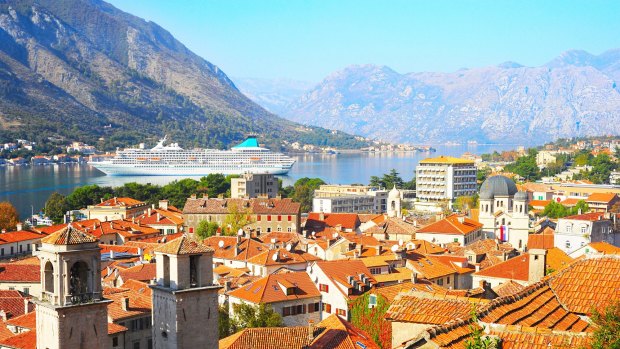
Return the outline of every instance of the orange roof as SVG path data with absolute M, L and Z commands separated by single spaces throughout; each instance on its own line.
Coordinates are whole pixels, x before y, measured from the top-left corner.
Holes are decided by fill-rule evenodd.
M 146 281 L 150 281 L 156 277 L 156 263 L 149 263 L 147 264 L 139 264 L 135 266 L 125 269 L 119 268 L 119 274 L 123 281 L 125 282 L 129 280 Z
M 564 331 L 583 332 L 588 332 L 593 331 L 589 323 L 578 316 L 565 309 L 552 289 L 546 282 L 539 282 L 528 287 L 516 294 L 504 297 L 497 298 L 479 310 L 479 320 L 486 323 L 491 323 L 509 325 L 533 326 Z
M 414 291 L 407 293 L 402 293 L 396 297 L 385 314 L 386 319 L 392 321 L 440 325 L 456 319 L 468 319 L 475 304 L 488 302 L 488 300 L 477 298 L 473 298 L 452 296 L 441 293 L 433 293 Z
M 420 254 L 413 252 L 408 252 L 406 256 L 407 260 L 406 265 L 411 269 L 418 274 L 425 278 L 430 280 L 458 273 L 454 268 L 443 263 L 439 261 L 430 259 Z
M 416 231 L 419 233 L 441 234 L 464 235 L 472 233 L 482 228 L 482 224 L 466 217 L 460 216 L 453 214 L 437 222 L 428 225 Z
M 307 327 L 302 326 L 298 327 L 277 327 L 255 328 L 248 328 L 234 334 L 219 341 L 219 349 L 293 349 L 306 348 L 308 344 L 308 331 Z
M 370 282 L 371 286 L 375 285 L 376 281 L 373 277 L 369 270 L 361 260 L 336 260 L 334 261 L 319 261 L 315 262 L 315 266 L 321 269 L 326 276 L 333 281 L 338 283 L 349 289 L 353 288 L 353 285 L 349 284 L 348 277 L 351 275 L 356 282 L 361 283 L 360 274 L 364 274 Z M 352 295 L 344 295 L 350 298 Z
M 600 253 L 605 254 L 620 254 L 620 247 L 617 247 L 606 242 L 593 242 L 588 245 L 590 246 L 595 250 Z
M 147 284 L 136 281 L 133 281 L 123 286 L 130 286 L 119 289 L 113 288 L 104 288 L 104 294 L 105 298 L 114 301 L 108 304 L 108 316 L 114 323 L 125 319 L 150 315 L 152 311 L 151 296 L 151 291 Z M 129 303 L 127 308 L 123 310 L 123 299 L 129 299 Z
M 589 335 L 585 334 L 565 331 L 554 331 L 542 328 L 519 326 L 507 326 L 503 328 L 493 327 L 490 331 L 489 335 L 501 338 L 501 349 L 547 349 L 551 348 L 558 349 L 590 348 L 592 339 Z
M 350 323 L 333 314 L 320 322 L 316 326 L 321 333 L 311 342 L 310 349 L 328 349 L 332 348 L 337 349 L 358 349 L 362 348 L 371 349 L 379 349 L 380 347 L 374 343 L 370 335 L 364 331 L 355 327 Z
M 237 237 L 231 236 L 213 236 L 203 240 L 203 244 L 213 249 L 214 253 L 213 257 L 223 259 L 245 261 L 259 254 L 263 253 L 269 249 L 269 246 L 251 238 L 241 238 L 239 243 L 237 243 Z
M 34 264 L 24 264 L 6 263 L 2 263 L 0 266 L 0 281 L 7 282 L 16 282 L 37 283 L 41 281 L 41 274 L 40 265 Z
M 8 319 L 9 318 L 16 317 L 24 314 L 26 310 L 26 303 L 24 303 L 32 297 L 26 296 L 22 294 L 18 291 L 12 290 L 0 290 L 0 309 L 4 311 Z M 34 305 L 33 307 L 29 302 L 28 307 L 28 311 L 34 310 Z
M 557 271 L 562 269 L 569 265 L 572 261 L 574 260 L 559 248 L 555 247 L 547 250 L 546 259 L 546 265 L 547 269 L 552 269 L 553 271 Z
M 186 236 L 175 239 L 154 250 L 156 252 L 174 255 L 194 254 L 205 253 L 213 252 L 213 249 L 193 239 Z
M 508 280 L 507 282 L 502 283 L 499 285 L 493 288 L 493 290 L 497 295 L 501 297 L 510 296 L 516 294 L 526 288 L 522 285 L 512 280 Z
M 229 296 L 235 297 L 254 304 L 265 303 L 272 303 L 288 301 L 299 299 L 314 298 L 320 298 L 321 294 L 305 271 L 298 272 L 290 272 L 274 274 L 269 275 L 258 280 L 247 286 L 241 287 L 229 292 Z M 286 289 L 291 288 L 293 291 L 287 294 Z
M 263 266 L 269 266 L 297 264 L 320 260 L 320 258 L 306 252 L 298 250 L 293 250 L 289 251 L 283 248 L 271 249 L 247 259 L 247 263 L 250 263 Z M 277 255 L 277 260 L 275 259 L 275 255 Z
M 37 312 L 33 311 L 10 319 L 5 324 L 18 327 L 25 329 L 32 330 L 36 330 L 36 313 Z
M 0 345 L 5 346 L 10 348 L 23 349 L 36 349 L 36 330 L 29 331 L 23 332 L 7 338 L 0 341 Z
M 48 226 L 43 226 L 31 228 L 35 231 L 40 232 L 44 234 L 48 235 L 64 228 L 69 224 L 62 224 L 58 225 Z
M 533 200 L 529 202 L 529 205 L 535 208 L 545 207 L 551 203 L 551 200 Z
M 616 255 L 604 255 L 604 256 L 589 258 L 576 261 L 561 271 L 551 276 L 549 284 L 560 301 L 568 310 L 582 314 L 590 314 L 593 306 L 600 311 L 619 298 L 620 282 L 620 256 Z
M 189 198 L 186 202 L 182 213 L 213 214 L 228 214 L 231 207 L 236 207 L 242 212 L 245 208 L 253 214 L 271 215 L 275 214 L 288 215 L 295 215 L 300 214 L 301 204 L 293 201 L 289 198 L 279 199 L 251 198 L 253 199 L 229 198 L 224 199 L 210 198 L 199 198 L 195 199 Z
M 148 225 L 182 225 L 184 221 L 183 217 L 181 213 L 173 212 L 166 210 L 159 209 L 155 209 L 150 211 L 150 216 L 148 211 L 142 215 L 137 217 L 135 220 L 141 224 Z
M 527 244 L 528 249 L 550 249 L 554 247 L 554 234 L 529 234 Z
M 0 234 L 0 245 L 5 244 L 40 239 L 46 236 L 46 235 L 35 232 L 30 231 L 26 231 L 20 230 L 22 231 L 16 231 Z
M 613 193 L 592 193 L 586 200 L 586 202 L 606 203 L 608 204 L 612 202 L 613 201 L 618 199 L 617 195 Z
M 445 249 L 440 246 L 428 241 L 419 239 L 415 239 L 408 242 L 406 242 L 405 246 L 413 242 L 415 248 L 415 252 L 425 255 L 434 254 L 440 254 L 445 252 Z
M 117 198 L 116 197 L 102 202 L 94 206 L 101 207 L 126 207 L 130 208 L 138 206 L 146 205 L 146 203 L 141 201 L 126 197 L 123 197 Z
M 41 240 L 41 242 L 54 245 L 72 245 L 97 242 L 98 240 L 97 238 L 69 225 L 61 230 L 49 235 Z
M 425 292 L 440 293 L 448 291 L 448 290 L 429 281 L 422 279 L 418 279 L 415 284 L 410 281 L 407 281 L 387 286 L 383 286 L 375 288 L 374 292 L 381 295 L 387 299 L 391 303 L 398 294 L 402 292 L 415 291 Z
M 122 332 L 128 331 L 128 328 L 124 326 L 119 325 L 114 323 L 108 322 L 108 335 L 111 335 L 116 334 Z
M 569 216 L 562 218 L 563 219 L 579 220 L 588 221 L 596 221 L 604 218 L 605 213 L 603 212 L 592 212 L 588 213 L 585 213 L 585 214 Z
M 324 220 L 320 221 L 320 213 L 312 212 L 308 214 L 308 218 L 306 222 L 306 226 L 312 226 L 317 223 L 323 223 L 329 227 L 335 227 L 339 225 L 346 229 L 355 229 L 359 226 L 360 222 L 358 215 L 355 213 L 324 213 Z
M 530 253 L 524 253 L 523 255 L 512 258 L 500 263 L 479 271 L 474 274 L 476 276 L 491 277 L 525 281 L 529 281 L 529 263 Z

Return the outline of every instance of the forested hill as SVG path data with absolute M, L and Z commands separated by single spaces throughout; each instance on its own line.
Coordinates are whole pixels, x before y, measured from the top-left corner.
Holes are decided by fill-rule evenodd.
M 345 147 L 357 147 L 363 145 L 353 137 L 342 133 L 333 134 L 321 128 L 300 126 L 268 112 L 244 96 L 218 67 L 193 53 L 168 32 L 156 24 L 123 12 L 100 0 L 0 0 L 0 142 L 18 138 L 45 141 L 50 137 L 84 141 L 99 145 L 109 148 L 152 140 L 167 134 L 184 146 L 202 146 L 225 147 L 242 140 L 248 133 L 257 133 L 263 142 L 277 148 L 284 140 L 315 144 L 327 144 Z

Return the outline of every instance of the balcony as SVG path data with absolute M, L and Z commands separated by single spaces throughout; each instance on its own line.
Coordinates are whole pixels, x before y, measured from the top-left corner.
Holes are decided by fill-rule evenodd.
M 70 305 L 74 305 L 86 303 L 91 303 L 93 302 L 101 299 L 101 292 L 92 292 L 88 293 L 84 293 L 68 295 L 65 296 L 65 304 Z

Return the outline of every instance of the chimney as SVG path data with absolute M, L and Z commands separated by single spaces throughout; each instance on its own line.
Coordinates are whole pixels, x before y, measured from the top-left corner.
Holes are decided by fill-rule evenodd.
M 128 311 L 129 307 L 129 298 L 127 297 L 123 297 L 121 300 L 121 304 L 122 308 L 124 311 Z
M 115 255 L 114 251 L 112 250 L 111 249 L 109 253 L 110 259 L 114 259 Z
M 103 203 L 104 201 L 103 197 L 102 199 L 101 197 L 100 202 Z
M 315 332 L 314 321 L 312 320 L 310 320 L 308 324 L 308 339 L 309 345 L 314 339 L 314 330 Z
M 148 208 L 147 213 L 148 216 L 151 216 L 152 214 L 152 209 L 150 208 Z
M 413 284 L 416 284 L 418 280 L 418 276 L 417 272 L 413 271 L 412 273 L 412 277 L 411 280 Z
M 159 208 L 163 210 L 168 210 L 168 200 L 159 200 Z
M 21 231 L 23 227 L 21 222 L 20 222 L 16 224 L 16 229 L 17 231 Z
M 2 229 L 1 232 L 3 234 L 7 233 L 6 232 L 6 229 Z
M 382 251 L 382 246 L 380 245 L 379 244 L 376 248 L 376 255 L 379 256 L 381 255 Z
M 157 221 L 156 219 L 157 222 L 161 221 L 161 214 L 159 213 L 157 213 Z
M 319 219 L 320 221 L 324 221 L 325 219 L 324 211 L 323 213 L 322 210 L 319 214 Z
M 196 194 L 193 194 L 189 197 L 192 199 L 196 199 Z
M 226 280 L 228 281 L 225 281 L 224 288 L 226 292 L 230 291 L 231 289 L 232 282 L 230 280 Z
M 546 271 L 546 256 L 547 250 L 543 249 L 530 249 L 528 253 L 529 253 L 529 270 L 528 281 L 531 283 L 540 281 L 545 275 Z
M 155 204 L 151 204 L 151 207 L 154 211 L 155 209 Z
M 29 312 L 29 299 L 24 299 L 24 314 L 30 313 Z

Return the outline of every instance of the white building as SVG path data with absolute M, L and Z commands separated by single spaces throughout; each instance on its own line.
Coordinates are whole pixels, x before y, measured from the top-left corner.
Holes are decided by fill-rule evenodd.
M 555 247 L 557 247 L 569 255 L 573 254 L 577 250 L 593 242 L 606 242 L 615 246 L 620 246 L 620 234 L 613 231 L 612 221 L 609 219 L 610 214 L 602 212 L 593 212 L 584 214 L 566 217 L 559 219 L 554 234 Z
M 387 212 L 387 204 L 388 192 L 387 190 L 375 188 L 370 186 L 354 185 L 322 185 L 314 192 L 313 207 L 314 212 L 336 213 L 340 212 L 357 213 L 369 213 L 378 214 Z
M 513 247 L 523 251 L 527 243 L 529 227 L 528 202 L 528 196 L 526 192 L 518 192 L 516 185 L 512 180 L 504 176 L 498 176 L 488 177 L 483 183 L 480 189 L 480 205 L 479 220 L 483 225 L 483 231 L 487 237 L 509 242 Z
M 477 184 L 477 169 L 475 166 L 474 161 L 451 157 L 441 156 L 436 158 L 430 158 L 422 160 L 416 168 L 416 186 L 417 198 L 423 201 L 432 201 L 453 200 L 460 196 L 470 196 L 476 194 Z
M 272 174 L 255 174 L 247 173 L 242 176 L 243 177 L 231 179 L 231 198 L 249 198 L 264 197 L 275 198 L 278 194 L 278 189 L 279 183 L 277 178 Z

